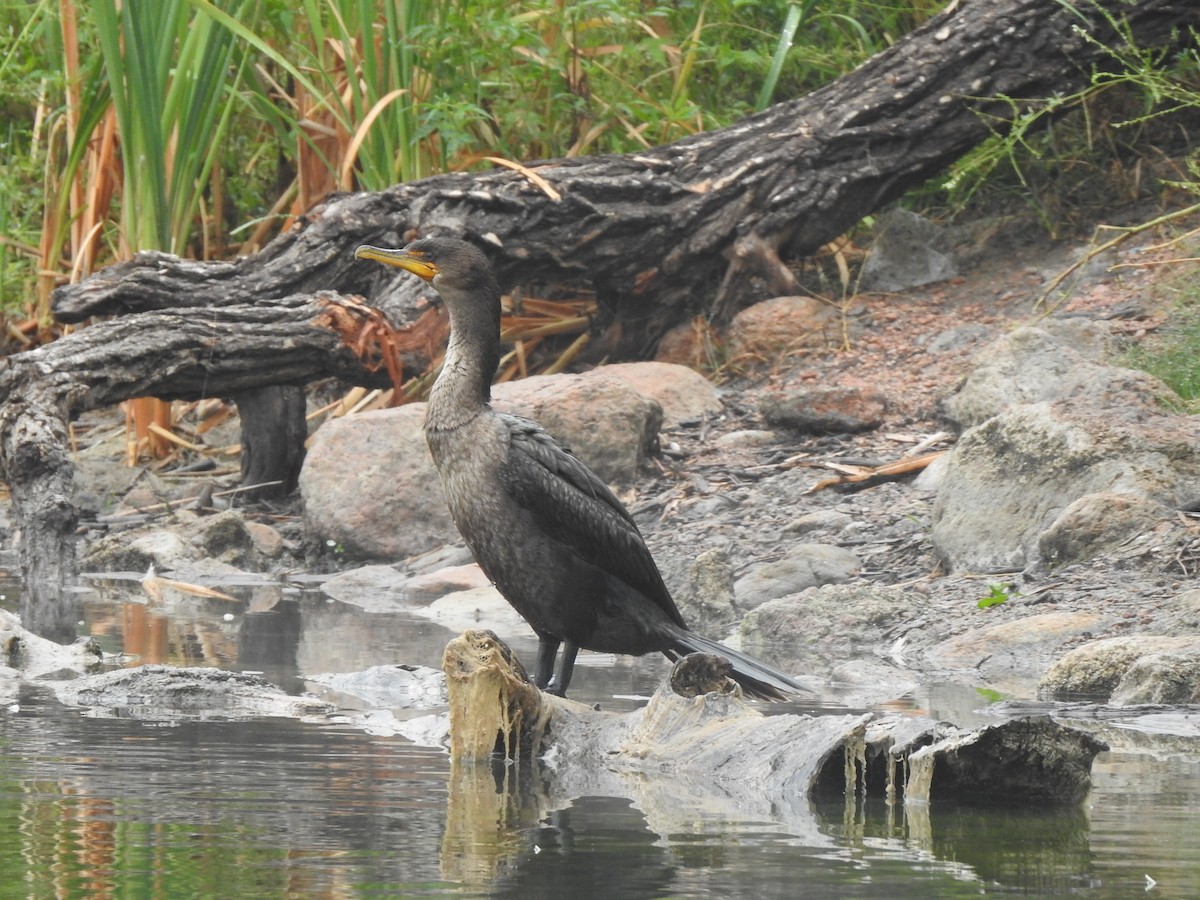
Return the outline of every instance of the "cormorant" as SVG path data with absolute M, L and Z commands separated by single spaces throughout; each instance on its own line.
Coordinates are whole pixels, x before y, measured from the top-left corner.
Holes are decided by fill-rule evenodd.
M 631 515 L 598 476 L 532 420 L 492 410 L 489 391 L 500 357 L 500 291 L 489 261 L 478 247 L 457 238 L 430 237 L 418 240 L 399 250 L 361 246 L 354 255 L 404 269 L 432 283 L 449 311 L 451 330 L 443 367 L 430 393 L 424 429 L 453 519 L 484 573 L 540 638 L 534 683 L 562 696 L 569 686 L 578 649 L 637 655 L 659 650 L 672 660 L 698 650 L 729 658 L 733 677 L 751 697 L 774 700 L 805 691 L 794 679 L 762 663 L 688 630 Z M 563 652 L 555 673 L 555 660 L 561 644 Z

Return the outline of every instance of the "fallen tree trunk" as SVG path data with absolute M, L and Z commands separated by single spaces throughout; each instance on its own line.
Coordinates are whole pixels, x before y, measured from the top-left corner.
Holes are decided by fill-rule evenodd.
M 197 311 L 157 310 L 94 325 L 36 350 L 0 360 L 0 396 L 8 398 L 0 410 L 0 472 L 11 487 L 14 508 L 21 527 L 20 558 L 23 576 L 30 590 L 60 587 L 77 574 L 74 529 L 77 522 L 72 497 L 74 468 L 68 450 L 67 423 L 81 412 L 149 394 L 172 400 L 234 395 L 269 384 L 302 385 L 317 378 L 337 376 L 364 383 L 385 384 L 386 376 L 372 373 L 346 344 L 348 338 L 368 327 L 377 316 L 357 302 L 326 294 Z
M 530 163 L 539 181 L 510 169 L 436 176 L 375 193 L 335 196 L 311 212 L 303 226 L 275 240 L 263 252 L 236 263 L 198 264 L 149 253 L 55 292 L 54 313 L 63 321 L 184 303 L 199 306 L 239 303 L 325 289 L 361 294 L 386 307 L 397 323 L 411 321 L 428 286 L 354 261 L 353 250 L 359 243 L 400 246 L 411 232 L 471 232 L 489 244 L 502 286 L 563 281 L 592 286 L 613 320 L 637 324 L 615 336 L 618 355 L 644 355 L 667 329 L 700 311 L 725 315 L 737 308 L 737 284 L 750 273 L 766 274 L 782 292 L 792 280 L 779 258 L 811 253 L 875 209 L 937 173 L 1037 100 L 1070 93 L 1088 84 L 1093 69 L 1116 64 L 1106 47 L 1124 47 L 1127 35 L 1140 46 L 1159 46 L 1186 39 L 1188 26 L 1200 25 L 1200 6 L 1178 0 L 1087 0 L 1074 4 L 1029 0 L 963 0 L 850 73 L 805 97 L 777 105 L 732 126 L 638 153 Z
M 570 780 L 574 766 L 591 778 L 598 766 L 722 784 L 724 789 L 794 804 L 816 795 L 880 798 L 913 806 L 944 798 L 976 803 L 1074 804 L 1089 790 L 1091 760 L 1106 746 L 1086 733 L 1058 725 L 1047 716 L 1015 719 L 969 733 L 947 723 L 913 717 L 865 715 L 827 716 L 763 715 L 744 701 L 722 658 L 695 653 L 677 662 L 668 680 L 642 709 L 623 715 L 609 714 L 538 691 L 509 649 L 491 631 L 468 631 L 447 646 L 443 662 L 449 697 L 451 758 L 463 763 L 480 762 L 498 754 L 517 763 L 552 754 L 556 781 Z

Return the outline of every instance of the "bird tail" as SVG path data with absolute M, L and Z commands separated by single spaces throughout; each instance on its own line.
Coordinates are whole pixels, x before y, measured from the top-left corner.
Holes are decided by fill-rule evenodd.
M 756 699 L 775 701 L 786 700 L 796 695 L 810 695 L 811 691 L 790 676 L 752 657 L 690 631 L 681 629 L 672 634 L 675 652 L 666 654 L 673 658 L 695 652 L 709 653 L 727 658 L 732 666 L 731 677 L 740 684 L 745 694 Z

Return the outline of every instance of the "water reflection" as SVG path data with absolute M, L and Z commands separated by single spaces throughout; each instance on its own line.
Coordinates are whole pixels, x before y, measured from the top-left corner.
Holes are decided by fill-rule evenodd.
M 861 798 L 766 798 L 733 786 L 633 773 L 616 766 L 514 768 L 505 765 L 453 768 L 443 752 L 346 728 L 278 720 L 161 724 L 98 718 L 60 707 L 45 688 L 24 684 L 0 718 L 0 897 L 19 884 L 19 896 L 93 897 L 128 896 L 259 897 L 304 896 L 606 897 L 966 897 L 988 892 L 1109 897 L 1141 895 L 1150 874 L 1164 896 L 1200 896 L 1200 764 L 1192 754 L 1105 753 L 1096 763 L 1096 788 L 1086 805 L 1062 810 L 975 810 L 945 805 L 903 807 Z M 413 616 L 374 615 L 280 586 L 230 587 L 238 602 L 174 595 L 153 606 L 129 582 L 86 597 L 20 598 L 26 622 L 73 640 L 80 625 L 113 652 L 135 654 L 143 661 L 186 662 L 262 671 L 272 680 L 298 691 L 302 675 L 397 661 L 436 664 L 449 632 Z M 663 672 L 660 661 L 618 659 L 582 673 L 579 699 L 613 705 L 612 695 L 649 692 Z
M 20 592 L 18 613 L 24 627 L 35 634 L 60 644 L 67 645 L 74 642 L 79 633 L 78 625 L 81 618 L 82 601 L 79 593 L 65 590 L 58 585 L 40 584 L 29 584 Z
M 659 836 L 650 830 L 643 815 L 624 797 L 584 797 L 574 800 L 569 807 L 549 813 L 536 828 L 527 830 L 528 839 L 533 842 L 534 852 L 525 853 L 493 883 L 492 896 L 531 900 L 569 896 L 658 897 L 671 894 L 676 872 L 671 853 L 664 846 Z

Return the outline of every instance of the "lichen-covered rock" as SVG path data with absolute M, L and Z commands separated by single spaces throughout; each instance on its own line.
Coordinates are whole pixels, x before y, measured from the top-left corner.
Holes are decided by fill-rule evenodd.
M 1200 652 L 1200 636 L 1132 635 L 1093 641 L 1064 655 L 1042 676 L 1038 688 L 1040 695 L 1054 699 L 1064 699 L 1076 696 L 1110 697 L 1137 663 L 1144 658 L 1165 654 L 1192 654 Z M 1134 682 L 1130 682 L 1125 697 L 1134 696 Z M 1128 699 L 1124 702 L 1142 702 Z
M 240 510 L 228 509 L 214 515 L 201 515 L 189 510 L 176 510 L 169 520 L 165 519 L 132 531 L 121 531 L 108 534 L 92 543 L 81 561 L 82 570 L 90 572 L 146 572 L 152 567 L 158 572 L 171 572 L 189 577 L 209 577 L 263 571 L 269 567 L 271 558 L 260 550 L 264 536 L 253 533 Z M 268 526 L 260 526 L 273 534 L 277 543 L 276 557 L 282 552 L 282 539 Z
M 1086 495 L 1072 501 L 1038 538 L 1038 550 L 1042 558 L 1054 564 L 1065 564 L 1083 560 L 1123 543 L 1133 536 L 1151 528 L 1165 517 L 1163 506 L 1147 498 L 1105 491 Z
M 942 401 L 943 413 L 963 428 L 976 426 L 1014 405 L 1055 400 L 1100 388 L 1105 384 L 1122 385 L 1153 394 L 1164 390 L 1143 374 L 1104 364 L 1103 359 L 1113 350 L 1114 342 L 1108 325 L 1090 320 L 1046 320 L 1038 327 L 1029 326 L 1017 328 L 986 346 L 974 357 L 972 370 L 955 391 Z
M 772 600 L 822 585 L 847 582 L 861 567 L 861 562 L 853 552 L 838 546 L 808 543 L 790 546 L 779 559 L 756 566 L 735 583 L 737 605 L 743 609 L 752 609 Z
M 897 625 L 920 616 L 928 601 L 922 594 L 902 587 L 857 583 L 817 587 L 764 603 L 746 614 L 739 628 L 742 649 L 786 670 L 801 670 L 817 658 L 834 665 L 857 654 L 873 652 L 885 643 L 885 635 Z
M 1183 705 L 1200 703 L 1200 637 L 1197 637 L 1193 647 L 1175 652 L 1152 653 L 1138 658 L 1123 675 L 1112 695 L 1111 702 L 1116 705 L 1162 704 Z
M 1200 490 L 1200 418 L 1169 415 L 1141 393 L 1125 393 L 1111 397 L 1102 390 L 1099 395 L 1015 406 L 964 433 L 950 456 L 934 506 L 931 536 L 937 555 L 950 570 L 987 572 L 1019 570 L 1038 562 L 1053 562 L 1060 553 L 1075 558 L 1140 534 L 1155 519 L 1173 518 L 1180 497 Z M 1075 542 L 1054 525 L 1064 514 L 1068 523 L 1091 504 L 1065 512 L 1082 497 L 1117 494 L 1130 498 L 1108 506 L 1101 524 L 1078 526 L 1093 537 Z
M 699 553 L 687 568 L 684 589 L 673 592 L 678 607 L 689 627 L 701 633 L 718 638 L 741 619 L 741 613 L 735 603 L 735 591 L 732 561 L 728 552 L 722 549 L 714 549 Z

